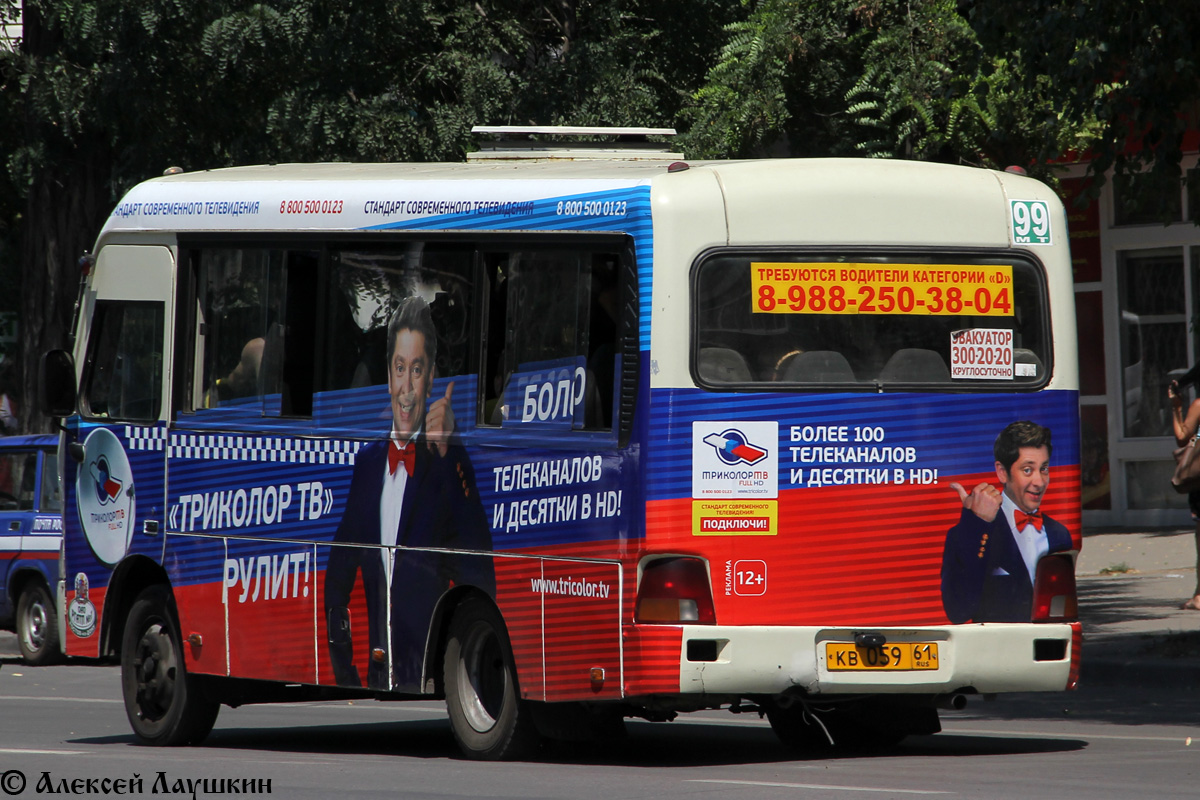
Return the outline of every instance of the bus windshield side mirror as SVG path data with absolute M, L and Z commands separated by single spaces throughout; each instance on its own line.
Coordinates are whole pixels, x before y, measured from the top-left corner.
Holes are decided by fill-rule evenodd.
M 38 407 L 43 414 L 53 417 L 67 417 L 75 414 L 77 392 L 73 359 L 70 353 L 64 350 L 51 350 L 44 354 L 40 363 L 38 386 Z

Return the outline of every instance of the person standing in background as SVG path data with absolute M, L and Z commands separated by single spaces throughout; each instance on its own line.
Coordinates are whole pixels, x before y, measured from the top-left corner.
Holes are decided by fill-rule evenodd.
M 1191 402 L 1185 414 L 1183 407 L 1183 392 L 1186 386 L 1195 382 L 1200 374 L 1200 364 L 1197 364 L 1177 381 L 1171 381 L 1168 386 L 1168 395 L 1172 408 L 1173 433 L 1178 447 L 1184 447 L 1189 440 L 1196 436 L 1200 421 L 1200 397 Z M 1188 494 L 1188 502 L 1192 517 L 1196 527 L 1195 533 L 1198 557 L 1197 572 L 1197 583 L 1192 596 L 1180 605 L 1181 610 L 1200 610 L 1200 491 L 1195 491 Z

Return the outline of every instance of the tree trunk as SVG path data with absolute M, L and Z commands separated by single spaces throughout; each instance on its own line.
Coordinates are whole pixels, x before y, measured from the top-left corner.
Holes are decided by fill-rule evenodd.
M 51 349 L 69 347 L 74 304 L 79 288 L 78 258 L 91 246 L 112 205 L 105 187 L 110 159 L 105 145 L 86 135 L 74 141 L 62 136 L 58 128 L 38 115 L 31 104 L 26 106 L 25 133 L 28 142 L 43 142 L 43 161 L 35 170 L 25 200 L 25 212 L 21 220 L 20 259 L 23 287 L 20 303 L 20 345 L 18 353 L 17 373 L 22 401 L 18 410 L 21 431 L 31 433 L 53 430 L 53 421 L 41 414 L 37 406 L 37 378 L 42 354 Z M 45 24 L 35 4 L 24 5 L 22 53 L 36 63 L 51 59 L 61 43 L 62 31 Z
M 20 411 L 21 429 L 28 432 L 51 431 L 52 420 L 43 416 L 37 408 L 37 374 L 42 354 L 51 349 L 69 347 L 74 304 L 78 290 L 80 256 L 90 248 L 103 219 L 102 181 L 94 164 L 83 163 L 68 172 L 59 167 L 48 167 L 36 175 L 27 199 L 22 252 L 25 290 L 21 299 L 21 358 L 23 407 Z

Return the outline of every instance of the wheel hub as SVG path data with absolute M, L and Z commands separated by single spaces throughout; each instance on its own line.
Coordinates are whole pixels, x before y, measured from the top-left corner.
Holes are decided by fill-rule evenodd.
M 472 629 L 463 647 L 459 674 L 460 693 L 464 714 L 471 727 L 480 733 L 487 732 L 496 724 L 497 716 L 502 708 L 507 679 L 502 653 L 498 639 L 487 625 L 479 625 Z
M 159 719 L 168 711 L 174 692 L 174 682 L 176 667 L 175 654 L 169 636 L 161 625 L 156 624 L 149 627 L 139 642 L 137 655 L 135 659 L 135 673 L 138 677 L 136 697 L 139 717 L 153 721 Z
M 27 644 L 32 651 L 39 651 L 45 642 L 45 630 L 47 622 L 46 610 L 41 603 L 33 603 L 29 611 Z

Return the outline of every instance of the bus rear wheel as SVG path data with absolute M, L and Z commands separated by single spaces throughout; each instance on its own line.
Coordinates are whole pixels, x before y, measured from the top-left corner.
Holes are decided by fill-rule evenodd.
M 19 648 L 25 662 L 36 667 L 59 661 L 61 654 L 58 632 L 58 623 L 54 605 L 47 588 L 39 582 L 34 581 L 27 584 L 22 591 L 18 600 L 16 624 Z
M 194 676 L 187 675 L 177 619 L 169 591 L 163 586 L 152 586 L 140 594 L 129 612 L 122 640 L 121 657 L 121 675 L 124 704 L 133 732 L 142 743 L 155 746 L 174 746 L 200 743 L 213 728 L 220 704 L 207 699 Z
M 471 596 L 457 608 L 451 621 L 443 668 L 446 702 L 454 736 L 463 753 L 469 758 L 480 760 L 496 760 L 516 758 L 530 751 L 539 740 L 528 702 L 521 700 L 512 650 L 503 621 L 498 612 L 487 600 Z

